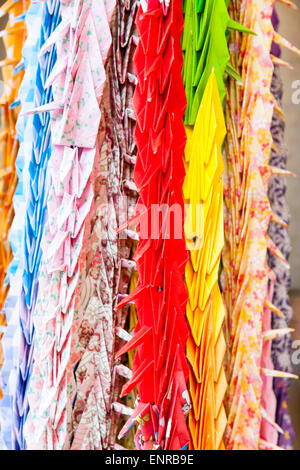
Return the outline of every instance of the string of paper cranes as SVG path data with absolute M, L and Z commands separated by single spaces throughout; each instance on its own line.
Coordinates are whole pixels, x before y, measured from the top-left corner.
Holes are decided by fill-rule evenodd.
M 267 450 L 292 448 L 293 434 L 287 403 L 289 381 L 295 378 L 289 359 L 292 310 L 288 299 L 290 242 L 288 234 L 289 214 L 285 198 L 287 166 L 280 67 L 288 64 L 280 58 L 281 47 L 300 55 L 300 51 L 278 33 L 278 18 L 274 0 L 6 0 L 0 7 L 0 18 L 5 27 L 0 34 L 7 55 L 0 63 L 4 88 L 0 103 L 0 310 L 0 449 L 25 450 Z M 290 0 L 281 0 L 287 7 L 297 8 Z

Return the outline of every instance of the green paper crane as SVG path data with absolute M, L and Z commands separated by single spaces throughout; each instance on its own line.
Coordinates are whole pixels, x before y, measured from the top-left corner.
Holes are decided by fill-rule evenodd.
M 223 102 L 225 95 L 224 75 L 226 73 L 237 79 L 241 80 L 238 74 L 229 63 L 228 37 L 231 29 L 253 34 L 249 29 L 244 27 L 230 18 L 227 10 L 228 0 L 183 0 L 184 26 L 182 37 L 182 47 L 184 58 L 184 65 L 182 71 L 187 101 L 187 105 L 184 120 L 185 125 L 194 125 L 205 88 L 212 70 L 214 70 L 221 101 Z

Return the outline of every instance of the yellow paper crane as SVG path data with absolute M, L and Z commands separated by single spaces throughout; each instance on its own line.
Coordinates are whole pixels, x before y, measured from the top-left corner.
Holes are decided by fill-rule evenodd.
M 186 127 L 187 139 L 185 154 L 186 175 L 183 187 L 184 198 L 187 205 L 185 224 L 185 236 L 190 255 L 186 268 L 186 280 L 189 296 L 187 307 L 187 316 L 191 331 L 187 346 L 187 356 L 190 366 L 189 392 L 191 397 L 192 409 L 189 416 L 189 426 L 191 437 L 190 449 L 224 449 L 222 437 L 227 422 L 223 404 L 223 399 L 226 388 L 226 381 L 222 363 L 226 347 L 222 330 L 222 325 L 225 313 L 218 282 L 219 264 L 224 241 L 223 230 L 223 184 L 222 180 L 223 164 L 221 148 L 226 132 L 222 107 L 214 71 L 212 71 L 205 89 L 194 127 Z

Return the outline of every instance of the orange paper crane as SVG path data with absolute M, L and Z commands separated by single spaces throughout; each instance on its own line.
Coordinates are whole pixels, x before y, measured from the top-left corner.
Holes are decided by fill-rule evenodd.
M 225 247 L 223 253 L 223 261 L 222 286 L 227 315 L 226 319 L 227 349 L 226 371 L 229 384 L 226 401 L 228 414 L 228 426 L 226 432 L 226 448 L 232 450 L 252 450 L 278 448 L 275 442 L 267 442 L 260 433 L 263 419 L 278 430 L 273 418 L 263 406 L 265 377 L 288 377 L 292 375 L 265 367 L 264 344 L 264 328 L 271 310 L 280 314 L 270 301 L 270 289 L 274 276 L 267 264 L 267 249 L 284 261 L 284 257 L 268 236 L 268 228 L 270 220 L 281 223 L 280 219 L 273 217 L 267 193 L 270 176 L 273 172 L 284 174 L 284 171 L 270 167 L 269 162 L 272 139 L 270 129 L 274 106 L 274 99 L 270 90 L 273 71 L 273 60 L 270 52 L 272 40 L 289 46 L 293 51 L 297 50 L 273 31 L 271 19 L 275 0 L 233 0 L 231 10 L 233 17 L 255 32 L 255 36 L 239 36 L 237 32 L 232 35 L 231 60 L 243 79 L 238 87 L 233 80 L 229 83 L 226 109 L 227 141 L 225 150 L 227 172 L 225 188 Z M 267 402 L 275 399 L 273 395 L 268 397 Z M 280 334 L 287 334 L 286 327 Z
M 4 90 L 0 100 L 1 116 L 0 145 L 0 153 L 1 157 L 0 164 L 0 312 L 2 312 L 5 300 L 10 286 L 5 281 L 5 277 L 10 263 L 12 259 L 12 253 L 8 238 L 8 233 L 14 217 L 13 198 L 17 184 L 17 176 L 15 166 L 19 145 L 16 135 L 16 123 L 19 111 L 18 100 L 18 93 L 24 74 L 22 64 L 18 65 L 22 58 L 22 48 L 26 38 L 26 28 L 24 19 L 21 15 L 26 11 L 30 3 L 28 0 L 22 1 L 7 0 L 0 10 L 1 17 L 9 12 L 9 18 L 5 29 L 2 33 L 4 43 L 6 51 L 6 58 L 0 62 L 2 69 L 2 74 L 4 85 Z M 0 367 L 2 366 L 4 359 L 2 346 L 0 342 Z M 6 321 L 4 313 L 0 313 L 0 321 L 0 325 L 6 325 Z M 0 388 L 0 397 L 2 397 L 2 392 Z M 0 341 L 2 337 L 2 333 L 0 333 Z

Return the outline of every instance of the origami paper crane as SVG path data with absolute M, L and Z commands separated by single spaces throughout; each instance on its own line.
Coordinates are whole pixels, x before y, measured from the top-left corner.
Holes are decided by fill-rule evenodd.
M 43 56 L 55 43 L 58 60 L 44 87 L 52 86 L 54 102 L 34 108 L 33 112 L 51 111 L 51 135 L 53 147 L 49 163 L 52 182 L 49 194 L 47 207 L 49 215 L 42 241 L 43 258 L 39 278 L 39 289 L 34 318 L 35 337 L 34 352 L 34 363 L 28 396 L 30 410 L 24 428 L 24 435 L 29 449 L 56 449 L 69 448 L 72 435 L 72 407 L 76 393 L 76 383 L 74 379 L 74 368 L 81 356 L 78 334 L 83 314 L 80 307 L 80 292 L 85 276 L 87 238 L 93 194 L 92 173 L 94 163 L 98 158 L 97 135 L 101 116 L 100 105 L 106 77 L 105 64 L 111 43 L 111 37 L 109 25 L 115 3 L 90 0 L 84 3 L 78 1 L 61 4 L 61 22 L 44 44 L 40 52 Z
M 205 89 L 212 70 L 214 70 L 220 95 L 221 102 L 223 102 L 225 95 L 225 89 L 224 78 L 225 72 L 235 78 L 239 79 L 239 76 L 229 62 L 229 53 L 227 44 L 228 38 L 228 33 L 231 29 L 251 33 L 251 31 L 229 17 L 227 6 L 225 0 L 200 1 L 192 0 L 184 0 L 183 4 L 184 18 L 184 27 L 182 39 L 182 47 L 184 55 L 183 78 L 187 100 L 187 104 L 184 121 L 188 125 L 194 125 L 197 117 L 198 111 L 202 98 Z
M 273 338 L 271 343 L 274 368 L 292 373 L 291 358 L 291 339 L 290 334 L 292 330 L 287 327 L 292 315 L 292 310 L 288 293 L 291 275 L 289 267 L 273 254 L 269 252 L 268 264 L 275 275 L 272 303 L 282 312 L 284 316 L 272 314 L 272 325 L 273 331 L 288 331 L 285 335 L 281 334 Z M 278 175 L 273 175 L 270 179 L 268 190 L 268 196 L 273 213 L 281 218 L 282 224 L 271 222 L 269 226 L 268 234 L 284 256 L 288 260 L 290 254 L 291 246 L 288 230 L 289 212 L 285 195 L 287 185 L 285 179 Z M 276 397 L 276 422 L 284 432 L 278 433 L 277 445 L 286 449 L 292 449 L 294 434 L 288 408 L 288 384 L 290 380 L 275 377 L 270 379 L 272 383 Z M 284 130 L 285 124 L 281 113 L 277 108 L 273 113 L 271 129 L 273 144 L 269 164 L 274 167 L 286 169 L 287 161 L 287 149 L 284 139 Z M 271 86 L 271 91 L 276 104 L 280 107 L 283 93 L 283 85 L 280 75 L 280 66 L 275 63 Z M 273 43 L 271 50 L 273 56 L 280 57 L 281 50 L 278 44 Z M 278 28 L 279 20 L 274 7 L 272 18 L 272 22 L 275 32 Z
M 190 260 L 187 265 L 186 274 L 186 281 L 189 292 L 189 299 L 187 313 L 191 331 L 188 343 L 187 356 L 191 365 L 190 382 L 190 391 L 192 402 L 192 410 L 189 421 L 190 433 L 192 437 L 191 449 L 216 449 L 223 448 L 222 438 L 226 422 L 226 416 L 222 402 L 226 387 L 226 381 L 222 364 L 225 348 L 225 344 L 221 328 L 224 317 L 224 309 L 218 285 L 218 277 L 221 251 L 223 246 L 223 216 L 222 211 L 223 189 L 221 177 L 224 168 L 221 152 L 222 143 L 226 133 L 222 105 L 225 94 L 225 71 L 236 79 L 241 79 L 229 62 L 228 33 L 230 29 L 248 32 L 252 32 L 231 19 L 228 14 L 226 1 L 222 0 L 207 2 L 197 2 L 193 0 L 185 0 L 184 5 L 184 29 L 182 39 L 184 58 L 183 76 L 187 100 L 185 123 L 195 127 L 186 127 L 188 141 L 185 154 L 187 174 L 183 189 L 186 202 L 191 204 L 186 214 L 185 231 L 187 245 L 190 251 Z M 215 363 L 214 370 L 208 364 Z
M 44 226 L 44 221 L 49 183 L 47 176 L 47 166 L 51 151 L 50 124 L 50 114 L 27 116 L 26 111 L 52 100 L 51 88 L 44 91 L 44 84 L 54 65 L 56 58 L 56 53 L 53 47 L 39 62 L 38 53 L 41 46 L 49 36 L 60 20 L 59 8 L 60 4 L 58 0 L 48 0 L 48 3 L 31 5 L 26 15 L 26 23 L 29 34 L 23 49 L 23 54 L 25 66 L 25 74 L 19 94 L 22 105 L 22 112 L 18 122 L 18 127 L 24 126 L 18 136 L 20 143 L 20 147 L 17 160 L 19 181 L 21 185 L 20 196 L 14 198 L 16 217 L 18 224 L 22 221 L 21 229 L 17 225 L 18 233 L 12 225 L 11 235 L 18 237 L 18 250 L 14 254 L 14 265 L 19 261 L 22 272 L 18 286 L 18 295 L 21 299 L 19 310 L 21 329 L 21 342 L 17 386 L 13 393 L 14 397 L 14 437 L 13 448 L 18 449 L 26 449 L 23 434 L 23 426 L 28 413 L 27 389 L 33 364 L 33 338 L 34 334 L 33 317 L 38 287 L 37 283 L 41 256 L 41 249 L 40 244 Z
M 14 217 L 13 198 L 17 185 L 17 177 L 15 165 L 19 146 L 16 134 L 16 125 L 19 109 L 18 94 L 20 85 L 24 74 L 22 60 L 22 49 L 26 36 L 26 30 L 24 20 L 24 14 L 29 5 L 29 1 L 11 1 L 9 0 L 2 5 L 1 10 L 2 16 L 9 12 L 9 16 L 8 21 L 2 35 L 7 56 L 1 63 L 4 86 L 4 90 L 0 100 L 1 114 L 0 149 L 1 154 L 0 177 L 0 231 L 1 235 L 0 240 L 0 352 L 0 369 L 4 361 L 3 348 L 1 342 L 6 321 L 5 315 L 3 309 L 9 288 L 6 278 L 7 271 L 12 258 L 12 253 L 8 238 L 8 233 Z M 0 384 L 0 398 L 2 398 L 2 390 Z
M 242 40 L 238 33 L 232 43 L 239 46 L 232 53 L 231 59 L 234 67 L 242 77 L 242 86 L 237 87 L 231 79 L 229 84 L 226 111 L 226 124 L 228 135 L 225 153 L 227 161 L 227 175 L 225 189 L 225 248 L 223 254 L 222 290 L 227 312 L 226 324 L 228 351 L 226 370 L 229 384 L 227 400 L 228 416 L 228 427 L 226 433 L 226 448 L 231 449 L 263 449 L 278 448 L 272 432 L 270 441 L 265 440 L 265 421 L 277 431 L 281 431 L 274 421 L 274 408 L 271 395 L 269 402 L 265 396 L 267 389 L 266 377 L 283 376 L 292 376 L 290 374 L 275 370 L 271 367 L 270 349 L 265 347 L 264 341 L 269 325 L 270 310 L 278 314 L 278 309 L 270 302 L 271 296 L 270 286 L 274 281 L 274 276 L 267 264 L 267 249 L 284 262 L 284 257 L 267 235 L 270 220 L 280 224 L 281 220 L 272 213 L 267 193 L 271 174 L 285 173 L 270 166 L 269 162 L 272 140 L 270 129 L 274 105 L 274 100 L 270 90 L 273 70 L 272 58 L 270 54 L 272 39 L 287 45 L 287 41 L 274 32 L 271 21 L 274 1 L 262 2 L 258 0 L 246 0 L 242 2 L 233 1 L 230 11 L 235 19 L 242 22 L 244 26 L 256 32 L 256 36 L 247 35 Z M 288 330 L 284 330 L 275 334 L 286 334 Z M 263 408 L 270 403 L 269 409 Z
M 215 450 L 223 448 L 222 439 L 226 424 L 226 418 L 223 401 L 227 384 L 222 363 L 225 350 L 225 344 L 222 328 L 225 312 L 218 284 L 218 276 L 221 253 L 224 241 L 223 232 L 223 186 L 221 177 L 223 170 L 221 147 L 226 132 L 221 102 L 214 72 L 212 72 L 203 95 L 196 122 L 193 128 L 186 127 L 188 139 L 185 152 L 186 174 L 183 189 L 186 204 L 189 204 L 185 224 L 185 233 L 188 247 L 190 251 L 190 259 L 187 263 L 185 277 L 189 295 L 187 314 L 191 332 L 187 344 L 187 355 L 190 365 L 189 389 L 191 398 L 192 410 L 189 416 L 189 428 L 191 436 L 190 448 Z M 197 218 L 197 208 L 199 213 Z
M 131 377 L 131 371 L 126 365 L 114 362 L 114 352 L 122 341 L 118 335 L 127 334 L 124 330 L 128 311 L 127 306 L 117 312 L 114 308 L 116 303 L 128 293 L 131 275 L 135 268 L 135 262 L 130 259 L 135 236 L 118 240 L 116 230 L 120 222 L 120 211 L 125 194 L 127 205 L 125 219 L 131 217 L 137 198 L 136 188 L 133 182 L 133 173 L 136 156 L 136 148 L 133 138 L 135 119 L 132 109 L 132 99 L 136 81 L 133 68 L 133 57 L 137 42 L 135 20 L 138 2 L 134 0 L 126 4 L 117 0 L 114 16 L 110 26 L 112 37 L 111 53 L 106 64 L 106 75 L 107 79 L 101 105 L 102 120 L 100 126 L 99 138 L 100 158 L 94 165 L 95 184 L 93 217 L 90 240 L 90 248 L 87 254 L 87 275 L 85 283 L 86 296 L 81 306 L 84 313 L 79 332 L 80 345 L 82 349 L 82 356 L 76 368 L 77 394 L 73 412 L 74 436 L 71 449 L 113 449 L 116 445 L 116 434 L 120 425 L 132 410 L 125 402 L 119 402 L 121 387 L 125 380 Z M 104 206 L 108 208 L 106 217 L 102 210 Z
M 137 264 L 138 280 L 136 289 L 125 299 L 119 303 L 119 307 L 134 299 L 137 310 L 138 319 L 133 338 L 117 352 L 117 357 L 136 347 L 132 377 L 121 390 L 123 396 L 137 386 L 139 401 L 129 421 L 119 435 L 120 439 L 133 425 L 138 424 L 135 444 L 138 449 L 180 449 L 187 446 L 189 439 L 185 416 L 190 406 L 186 387 L 188 368 L 185 356 L 185 347 L 188 333 L 185 315 L 187 296 L 183 280 L 184 269 L 187 257 L 183 235 L 176 237 L 174 233 L 175 229 L 183 230 L 183 217 L 177 220 L 174 227 L 168 230 L 165 215 L 162 224 L 154 222 L 152 234 L 145 234 L 145 215 L 150 218 L 153 205 L 177 206 L 183 215 L 183 200 L 181 190 L 184 177 L 183 153 L 186 140 L 183 122 L 183 116 L 186 103 L 181 75 L 182 59 L 180 43 L 183 21 L 180 0 L 171 1 L 165 14 L 158 0 L 152 0 L 140 7 L 136 21 L 140 37 L 135 57 L 137 84 L 133 104 L 137 120 L 135 135 L 138 153 L 135 169 L 135 182 L 140 195 L 137 211 L 139 242 L 134 258 Z
M 0 406 L 0 448 L 96 450 L 101 449 L 175 450 L 198 449 L 290 449 L 292 437 L 286 403 L 288 379 L 293 378 L 289 362 L 284 362 L 290 346 L 288 283 L 289 242 L 283 176 L 292 175 L 286 168 L 286 151 L 283 144 L 284 121 L 278 66 L 290 66 L 279 57 L 279 45 L 300 54 L 299 50 L 278 34 L 274 17 L 274 0 L 183 0 L 145 0 L 48 0 L 41 2 L 7 0 L 0 9 L 0 16 L 11 13 L 3 36 L 8 57 L 2 62 L 5 90 L 1 99 L 0 290 Z M 16 340 L 20 332 L 22 344 L 17 358 Z M 289 0 L 279 1 L 294 8 Z

